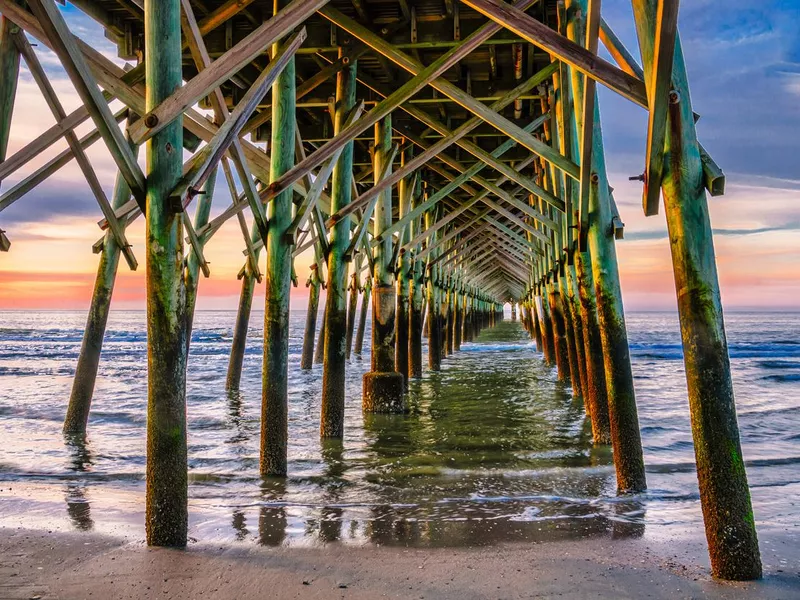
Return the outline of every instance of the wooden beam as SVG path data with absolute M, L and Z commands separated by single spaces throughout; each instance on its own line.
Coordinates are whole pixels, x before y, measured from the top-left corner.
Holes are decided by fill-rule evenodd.
M 649 112 L 644 180 L 643 205 L 645 216 L 658 215 L 664 166 L 664 156 L 667 128 L 668 108 L 670 103 L 680 101 L 679 94 L 671 90 L 673 61 L 675 53 L 675 43 L 677 38 L 678 0 L 658 0 L 655 37 L 653 41 L 653 60 L 647 84 Z

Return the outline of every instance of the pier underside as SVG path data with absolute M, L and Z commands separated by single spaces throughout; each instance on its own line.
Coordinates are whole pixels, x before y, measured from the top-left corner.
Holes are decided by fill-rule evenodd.
M 600 0 L 275 0 L 79 0 L 71 3 L 101 24 L 121 60 L 111 60 L 69 30 L 69 15 L 52 0 L 0 1 L 0 183 L 61 139 L 68 148 L 29 176 L 0 189 L 0 214 L 67 163 L 77 162 L 102 213 L 94 251 L 100 255 L 96 284 L 64 428 L 69 435 L 85 434 L 119 259 L 131 269 L 146 265 L 148 323 L 147 538 L 150 545 L 185 546 L 187 538 L 186 366 L 199 281 L 212 272 L 204 247 L 227 220 L 237 220 L 242 233 L 241 293 L 227 375 L 228 390 L 238 390 L 255 290 L 264 290 L 260 473 L 266 478 L 288 476 L 289 301 L 299 273 L 309 271 L 309 311 L 303 348 L 303 368 L 312 368 L 314 353 L 323 364 L 319 434 L 335 442 L 344 438 L 347 359 L 362 354 L 368 316 L 371 320 L 370 371 L 363 375 L 363 412 L 406 414 L 408 381 L 435 370 L 483 331 L 502 322 L 505 303 L 586 410 L 596 446 L 611 445 L 619 494 L 641 493 L 647 486 L 615 246 L 625 233 L 606 171 L 603 135 L 613 135 L 614 123 L 602 123 L 596 88 L 598 82 L 648 113 L 642 200 L 645 215 L 666 212 L 675 276 L 697 467 L 712 573 L 724 579 L 759 579 L 761 565 L 736 416 L 706 195 L 724 192 L 724 175 L 698 141 L 677 24 L 678 0 L 631 0 L 641 59 L 634 57 L 602 18 Z M 28 68 L 53 114 L 54 126 L 12 155 L 6 156 L 20 63 Z M 52 48 L 84 104 L 67 115 L 31 43 Z M 101 139 L 119 169 L 112 199 L 108 199 L 84 149 Z M 125 227 L 145 214 L 146 240 L 129 240 Z M 13 231 L 0 232 L 0 250 L 13 251 Z M 73 130 L 90 119 L 95 129 L 79 138 Z M 615 62 L 597 56 L 602 43 Z

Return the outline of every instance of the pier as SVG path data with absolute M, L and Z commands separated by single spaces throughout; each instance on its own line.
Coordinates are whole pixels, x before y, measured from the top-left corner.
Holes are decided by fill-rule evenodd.
M 459 358 L 466 346 L 503 323 L 505 305 L 572 396 L 581 399 L 596 447 L 611 446 L 619 496 L 645 493 L 647 483 L 615 243 L 626 234 L 606 168 L 604 137 L 613 135 L 615 123 L 602 119 L 598 83 L 647 113 L 647 144 L 642 156 L 642 211 L 667 216 L 699 488 L 712 574 L 723 580 L 758 580 L 762 567 L 739 433 L 708 206 L 709 198 L 724 194 L 725 176 L 698 139 L 678 26 L 679 0 L 631 0 L 640 63 L 602 17 L 600 0 L 165 0 L 76 0 L 71 3 L 103 26 L 125 68 L 73 33 L 55 0 L 0 0 L 0 251 L 13 252 L 14 230 L 2 231 L 3 211 L 74 160 L 99 206 L 96 280 L 63 428 L 69 437 L 86 434 L 118 268 L 146 269 L 148 372 L 145 539 L 152 546 L 185 547 L 188 539 L 187 368 L 196 300 L 214 265 L 205 246 L 228 220 L 241 228 L 241 289 L 225 385 L 235 395 L 241 384 L 252 310 L 264 298 L 259 471 L 266 482 L 287 477 L 290 298 L 300 283 L 309 289 L 300 367 L 322 364 L 318 435 L 328 443 L 345 438 L 346 371 L 369 348 L 370 370 L 363 375 L 361 408 L 366 415 L 407 415 L 409 384 Z M 53 126 L 11 155 L 7 151 L 20 66 L 26 66 L 52 113 Z M 53 50 L 83 105 L 67 114 L 30 41 Z M 85 150 L 100 141 L 118 168 L 112 198 L 108 198 Z M 68 148 L 10 187 L 1 183 L 62 139 Z M 132 239 L 126 228 L 144 216 L 145 239 Z M 86 122 L 93 128 L 79 138 L 74 129 Z M 598 56 L 602 45 L 614 62 Z

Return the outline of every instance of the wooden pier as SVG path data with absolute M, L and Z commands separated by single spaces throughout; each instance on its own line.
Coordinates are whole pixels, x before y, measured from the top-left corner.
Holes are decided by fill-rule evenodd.
M 611 136 L 615 123 L 603 122 L 596 84 L 614 91 L 648 113 L 647 144 L 643 149 L 642 198 L 644 214 L 666 213 L 676 284 L 701 501 L 714 576 L 735 581 L 761 577 L 761 563 L 737 423 L 707 199 L 724 191 L 724 175 L 698 141 L 678 27 L 678 0 L 632 0 L 641 65 L 602 18 L 600 0 L 73 0 L 72 4 L 100 23 L 126 66 L 105 57 L 87 40 L 74 36 L 56 0 L 0 0 L 0 183 L 63 138 L 68 148 L 0 195 L 0 214 L 65 165 L 77 162 L 102 213 L 95 251 L 101 258 L 64 427 L 67 435 L 85 434 L 120 256 L 131 270 L 146 267 L 148 337 L 147 542 L 159 546 L 184 546 L 187 540 L 186 366 L 200 276 L 211 273 L 204 247 L 226 221 L 235 219 L 242 233 L 241 292 L 227 378 L 229 391 L 239 389 L 254 293 L 263 285 L 265 300 L 260 463 L 263 477 L 286 477 L 290 298 L 298 260 L 311 269 L 301 368 L 322 361 L 320 436 L 343 438 L 347 362 L 361 358 L 367 315 L 372 318 L 371 368 L 363 379 L 363 411 L 404 413 L 408 381 L 435 370 L 502 317 L 506 302 L 565 385 L 583 400 L 596 445 L 611 444 L 620 495 L 645 492 L 646 479 L 615 245 L 625 232 L 606 169 L 604 135 Z M 6 155 L 20 64 L 28 68 L 53 114 L 53 125 L 14 154 Z M 30 42 L 53 49 L 83 105 L 67 115 Z M 101 139 L 118 168 L 113 197 L 109 200 L 84 150 Z M 145 240 L 130 240 L 126 226 L 145 215 Z M 14 231 L 0 231 L 0 251 L 13 250 Z M 213 197 L 217 181 L 230 193 L 230 202 Z M 74 129 L 90 120 L 94 128 L 80 138 Z M 321 331 L 316 324 L 323 289 L 325 296 Z M 602 43 L 615 62 L 597 56 Z M 144 171 L 136 157 L 144 149 Z

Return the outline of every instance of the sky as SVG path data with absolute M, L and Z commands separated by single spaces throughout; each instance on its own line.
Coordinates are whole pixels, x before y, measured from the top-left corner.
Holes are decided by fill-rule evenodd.
M 702 116 L 697 125 L 699 139 L 727 175 L 726 196 L 709 199 L 723 303 L 726 310 L 800 310 L 800 25 L 800 0 L 729 0 L 722 4 L 705 0 L 683 0 L 679 22 L 694 111 Z M 72 162 L 0 214 L 0 227 L 13 242 L 10 253 L 0 253 L 0 309 L 87 309 L 90 300 L 98 258 L 90 247 L 102 234 L 96 223 L 102 215 L 80 171 Z M 641 183 L 627 180 L 644 170 L 647 112 L 601 86 L 600 99 L 609 179 L 625 226 L 625 239 L 616 243 L 626 310 L 676 310 L 675 291 L 663 207 L 659 216 L 644 218 L 641 207 Z M 198 309 L 236 309 L 240 284 L 235 277 L 243 262 L 241 234 L 233 218 L 211 240 L 205 250 L 212 276 L 200 282 Z M 23 65 L 12 122 L 9 156 L 55 123 L 31 76 Z M 144 308 L 144 224 L 141 218 L 129 228 L 128 235 L 141 266 L 134 273 L 121 261 L 112 307 L 120 309 Z M 630 3 L 624 0 L 605 0 L 602 15 L 632 52 L 639 55 Z M 81 103 L 54 54 L 40 44 L 35 48 L 68 113 Z M 103 36 L 100 28 L 76 9 L 67 6 L 64 12 L 73 31 L 119 64 L 114 47 Z M 115 175 L 115 165 L 99 141 L 87 153 L 110 199 Z M 5 191 L 66 147 L 62 141 L 1 183 Z M 293 291 L 293 307 L 304 308 L 307 292 L 304 286 L 312 256 L 305 254 L 296 261 L 301 286 Z M 212 217 L 230 203 L 230 197 L 220 176 Z M 77 130 L 79 135 L 92 128 L 89 122 Z

